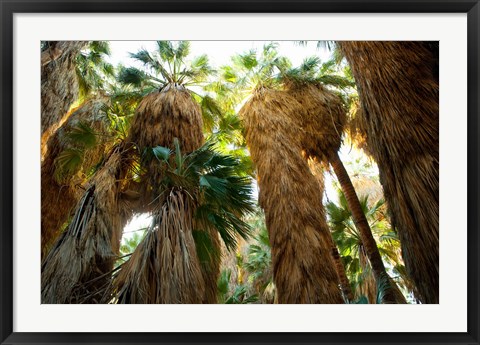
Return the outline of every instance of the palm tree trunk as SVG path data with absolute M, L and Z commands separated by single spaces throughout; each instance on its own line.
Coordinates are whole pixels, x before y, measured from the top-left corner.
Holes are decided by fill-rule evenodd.
M 340 283 L 342 291 L 345 297 L 349 301 L 353 301 L 354 297 L 349 280 L 346 274 L 345 267 L 342 261 L 336 245 L 332 238 L 332 249 L 331 253 Z
M 153 211 L 154 217 L 152 229 L 135 250 L 115 281 L 116 288 L 120 291 L 119 303 L 215 303 L 217 282 L 219 271 L 219 261 L 212 261 L 208 267 L 202 265 L 195 251 L 195 244 L 192 236 L 194 215 L 196 205 L 189 202 L 189 196 L 182 192 L 164 190 L 161 183 L 164 176 L 164 171 L 155 160 L 146 165 L 145 177 L 142 183 L 142 196 L 146 204 L 165 203 Z M 139 104 L 129 132 L 129 141 L 134 142 L 141 151 L 149 147 L 164 146 L 173 149 L 175 137 L 179 140 L 181 152 L 187 154 L 199 148 L 204 142 L 202 129 L 203 125 L 200 107 L 185 88 L 177 85 L 169 85 L 161 91 L 149 94 Z M 216 233 L 212 232 L 212 243 L 217 249 L 220 245 Z M 167 199 L 158 195 L 172 193 Z M 156 230 L 166 226 L 165 224 L 171 224 L 162 231 Z M 171 207 L 179 203 L 186 207 Z M 155 269 L 143 263 L 151 262 Z M 172 250 L 172 243 L 178 244 Z
M 260 190 L 259 203 L 265 211 L 266 221 L 272 252 L 273 275 L 277 293 L 276 303 L 296 304 L 301 303 L 343 303 L 331 252 L 331 236 L 326 225 L 322 199 L 317 193 L 318 185 L 315 178 L 310 171 L 297 139 L 301 136 L 300 129 L 292 120 L 293 114 L 286 114 L 287 111 L 296 111 L 299 106 L 294 99 L 285 92 L 261 89 L 243 106 L 239 113 L 245 125 L 246 138 L 258 176 Z
M 392 224 L 397 231 L 401 243 L 403 260 L 408 273 L 416 285 L 415 294 L 423 303 L 439 303 L 439 297 L 439 104 L 438 65 L 438 42 L 352 42 L 344 41 L 338 43 L 350 66 L 358 88 L 363 111 L 359 119 L 362 124 L 359 128 L 366 141 L 366 150 L 377 162 L 385 197 L 390 207 Z
M 123 228 L 131 215 L 130 208 L 122 206 L 120 199 L 122 184 L 124 169 L 122 164 L 123 148 L 118 146 L 107 159 L 105 164 L 96 174 L 90 182 L 90 186 L 77 204 L 74 217 L 66 230 L 59 238 L 42 263 L 42 303 L 50 304 L 81 303 L 102 303 L 103 294 L 110 282 L 110 273 L 118 256 Z
M 385 293 L 385 303 L 398 303 L 394 289 L 393 283 L 386 272 L 382 259 L 369 225 L 361 206 L 350 178 L 337 152 L 331 156 L 330 161 L 344 193 L 354 221 L 356 226 L 359 231 L 363 245 L 364 245 L 374 275 L 377 282 L 386 281 L 392 286 Z

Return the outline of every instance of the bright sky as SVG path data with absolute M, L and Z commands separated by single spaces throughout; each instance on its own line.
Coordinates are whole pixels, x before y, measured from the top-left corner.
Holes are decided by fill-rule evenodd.
M 270 41 L 191 41 L 191 57 L 207 54 L 212 67 L 219 67 L 230 63 L 230 58 L 237 53 L 243 53 L 253 49 L 261 50 L 265 43 L 270 43 Z M 281 56 L 287 56 L 292 62 L 294 66 L 298 65 L 307 57 L 316 55 L 320 57 L 321 61 L 326 61 L 329 57 L 329 52 L 324 49 L 317 48 L 317 41 L 310 41 L 304 46 L 297 44 L 293 41 L 279 41 L 278 51 Z M 127 66 L 130 65 L 139 66 L 129 56 L 130 52 L 134 53 L 142 48 L 146 48 L 149 52 L 155 50 L 156 46 L 156 41 L 110 41 L 111 55 L 110 62 L 115 65 L 119 63 Z

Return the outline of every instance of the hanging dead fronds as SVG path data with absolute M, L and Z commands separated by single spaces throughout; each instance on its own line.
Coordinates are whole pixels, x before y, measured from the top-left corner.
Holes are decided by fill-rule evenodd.
M 153 211 L 154 217 L 151 229 L 167 229 L 154 231 L 146 237 L 119 274 L 112 287 L 111 296 L 119 296 L 118 303 L 216 303 L 216 284 L 219 272 L 220 256 L 220 235 L 225 243 L 230 248 L 235 245 L 235 238 L 237 234 L 244 237 L 248 236 L 248 225 L 241 220 L 242 216 L 252 208 L 250 200 L 250 179 L 236 176 L 236 168 L 240 163 L 232 157 L 222 155 L 214 151 L 212 143 L 208 143 L 188 155 L 182 155 L 178 140 L 174 140 L 175 151 L 159 146 L 147 151 L 152 153 L 151 160 L 155 161 L 158 168 L 163 167 L 164 177 L 157 181 L 157 188 L 161 191 L 151 203 L 154 207 Z M 177 290 L 177 295 L 153 291 L 154 295 L 144 295 L 130 280 L 141 276 L 146 285 L 149 280 L 161 287 L 162 291 Z M 155 268 L 151 270 L 140 262 L 150 256 L 155 263 L 160 254 L 164 256 Z M 172 249 L 170 243 L 178 243 L 179 250 L 188 250 L 188 256 Z M 200 269 L 201 281 L 195 273 L 196 269 L 190 273 L 184 273 L 198 265 Z M 181 221 L 174 222 L 168 219 L 174 215 L 176 219 L 182 217 Z M 165 271 L 170 280 L 162 278 Z M 181 202 L 185 207 L 173 207 Z M 190 247 L 189 243 L 193 241 L 193 255 Z M 197 286 L 198 291 L 194 291 L 192 286 Z M 146 249 L 150 254 L 141 253 Z
M 160 91 L 149 94 L 140 102 L 132 122 L 127 140 L 135 144 L 141 155 L 147 149 L 160 146 L 174 149 L 174 138 L 178 138 L 183 153 L 189 153 L 201 146 L 204 141 L 202 130 L 203 126 L 201 110 L 198 103 L 194 101 L 189 91 L 188 92 L 182 85 L 169 85 Z M 144 166 L 145 174 L 145 180 L 142 184 L 144 198 L 147 205 L 162 191 L 156 189 L 157 182 L 162 180 L 164 174 L 161 167 L 157 165 L 155 160 Z
M 298 141 L 291 138 L 301 138 L 302 134 L 296 123 L 291 120 L 293 114 L 302 106 L 286 92 L 261 89 L 256 91 L 238 113 L 244 122 L 247 142 L 257 170 L 260 190 L 259 199 L 260 204 L 265 211 L 267 226 L 272 247 L 272 259 L 275 284 L 279 303 L 343 303 L 337 277 L 331 255 L 330 235 L 324 221 L 325 216 L 321 197 L 317 194 L 318 187 L 317 182 L 310 172 L 306 161 L 302 155 L 302 148 Z
M 49 138 L 65 120 L 70 107 L 78 97 L 78 83 L 75 68 L 75 59 L 80 50 L 87 45 L 88 41 L 52 41 L 45 44 L 46 49 L 42 53 L 41 82 L 41 147 L 45 145 Z M 47 62 L 46 56 L 53 57 Z
M 149 304 L 168 303 L 200 303 L 204 302 L 205 284 L 193 236 L 193 220 L 194 204 L 189 195 L 181 190 L 172 190 L 164 200 L 158 204 L 158 210 L 154 212 L 152 223 L 146 235 L 131 257 L 124 265 L 115 279 L 118 299 L 118 303 Z
M 173 138 L 179 138 L 183 153 L 189 153 L 198 148 L 202 145 L 204 140 L 202 130 L 203 126 L 200 106 L 193 99 L 190 93 L 181 86 L 170 86 L 169 84 L 166 88 L 148 95 L 140 102 L 131 125 L 129 137 L 139 148 L 162 146 L 174 149 L 173 142 Z
M 303 134 L 301 144 L 308 157 L 316 157 L 321 162 L 328 162 L 329 155 L 333 152 L 337 152 L 340 147 L 344 128 L 346 121 L 346 113 L 340 96 L 329 90 L 320 84 L 306 83 L 302 83 L 291 81 L 286 81 L 285 83 L 288 94 L 295 99 L 300 107 L 292 114 L 295 118 L 295 122 L 301 125 Z
M 365 138 L 369 152 L 377 162 L 386 200 L 390 207 L 393 225 L 398 232 L 402 248 L 402 253 L 406 268 L 416 285 L 416 294 L 423 303 L 438 303 L 439 279 L 439 240 L 438 236 L 439 214 L 438 168 L 439 156 L 438 43 L 426 42 L 339 42 L 340 47 L 348 60 L 356 81 L 362 106 L 359 130 Z
M 354 101 L 351 106 L 349 110 L 349 119 L 346 127 L 346 131 L 348 134 L 348 138 L 357 148 L 361 149 L 370 156 L 372 155 L 368 148 L 366 137 L 366 122 L 367 120 L 363 113 L 363 108 L 359 101 Z
M 57 303 L 99 303 L 104 297 L 105 289 L 109 284 L 111 271 L 119 252 L 120 241 L 123 227 L 131 215 L 131 209 L 121 209 L 119 200 L 122 177 L 122 150 L 119 146 L 110 156 L 103 167 L 99 170 L 92 180 L 90 185 L 77 205 L 75 213 L 69 226 L 56 243 L 42 264 L 42 303 L 48 304 Z

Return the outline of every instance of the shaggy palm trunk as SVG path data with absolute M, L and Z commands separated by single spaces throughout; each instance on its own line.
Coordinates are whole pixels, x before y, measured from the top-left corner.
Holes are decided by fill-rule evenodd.
M 337 153 L 331 156 L 330 162 L 334 170 L 345 196 L 355 224 L 360 234 L 361 239 L 371 266 L 374 275 L 377 282 L 385 281 L 391 286 L 387 290 L 386 288 L 384 300 L 387 303 L 402 303 L 402 301 L 397 301 L 395 290 L 398 289 L 391 280 L 386 271 L 381 256 L 367 220 L 365 214 L 364 214 L 350 178 L 344 166 Z
M 131 208 L 121 202 L 123 176 L 124 172 L 122 147 L 118 147 L 110 156 L 104 166 L 99 170 L 90 183 L 90 185 L 77 205 L 75 214 L 67 229 L 58 240 L 42 264 L 42 303 L 48 304 L 57 303 L 101 303 L 105 298 L 105 293 L 110 282 L 110 276 L 114 262 L 118 257 L 121 237 L 123 228 L 131 214 Z
M 193 236 L 196 199 L 183 190 L 163 190 L 162 183 L 164 176 L 164 169 L 155 159 L 146 165 L 143 192 L 146 204 L 152 205 L 153 221 L 147 234 L 115 280 L 115 288 L 119 296 L 118 303 L 214 303 L 216 299 L 216 283 L 219 272 L 219 262 L 214 260 L 206 265 L 201 263 L 195 249 Z M 179 85 L 168 85 L 164 90 L 146 96 L 139 105 L 129 135 L 129 140 L 135 143 L 140 152 L 147 148 L 162 146 L 174 149 L 174 138 L 178 139 L 182 153 L 189 153 L 200 147 L 203 143 L 201 110 L 188 91 Z M 210 235 L 214 246 L 219 246 L 218 234 L 213 230 Z
M 80 50 L 84 48 L 88 42 L 86 41 L 53 41 L 48 43 L 48 48 L 42 52 L 41 83 L 41 143 L 42 151 L 49 138 L 59 127 L 68 116 L 68 111 L 70 107 L 78 97 L 78 84 L 75 67 L 75 59 Z
M 291 139 L 300 137 L 300 130 L 291 120 L 293 114 L 286 114 L 297 110 L 296 101 L 285 92 L 262 89 L 256 91 L 252 97 L 242 108 L 239 113 L 245 125 L 246 138 L 258 176 L 259 188 L 259 202 L 265 213 L 272 253 L 273 275 L 277 291 L 276 302 L 281 303 L 343 303 L 337 275 L 331 254 L 331 236 L 325 222 L 325 216 L 321 198 L 316 192 L 318 185 L 303 156 L 301 147 L 297 141 Z
M 46 255 L 61 232 L 63 226 L 71 216 L 72 210 L 80 199 L 83 193 L 84 175 L 88 173 L 89 169 L 99 162 L 104 152 L 105 146 L 102 140 L 96 142 L 95 146 L 85 151 L 82 163 L 78 168 L 78 172 L 70 176 L 65 176 L 60 179 L 56 177 L 57 160 L 64 151 L 70 149 L 77 149 L 79 144 L 69 139 L 69 134 L 80 124 L 86 124 L 97 133 L 106 134 L 106 127 L 101 109 L 109 99 L 105 97 L 97 97 L 87 101 L 73 111 L 66 121 L 49 139 L 47 144 L 49 148 L 42 160 L 41 169 L 41 235 L 42 259 Z
M 360 132 L 366 138 L 366 149 L 378 163 L 380 178 L 391 213 L 392 224 L 397 231 L 401 242 L 403 259 L 408 273 L 416 285 L 416 296 L 424 303 L 439 303 L 439 187 L 438 168 L 439 157 L 438 48 L 438 44 L 427 42 L 338 42 L 349 63 L 356 80 L 362 105 Z
M 156 227 L 150 229 L 129 260 L 121 270 L 116 283 L 119 287 L 117 294 L 119 303 L 137 304 L 182 303 L 202 303 L 205 293 L 205 285 L 200 264 L 198 260 L 192 233 L 193 227 L 192 210 L 195 208 L 188 195 L 180 190 L 170 192 L 166 199 L 158 205 L 161 209 L 155 212 L 153 223 Z
M 389 278 L 386 272 L 379 252 L 367 221 L 363 213 L 352 183 L 343 165 L 338 156 L 338 151 L 341 144 L 341 138 L 346 120 L 346 113 L 341 98 L 321 85 L 303 84 L 298 85 L 292 83 L 287 85 L 288 91 L 300 105 L 297 111 L 300 116 L 300 124 L 303 130 L 302 135 L 295 139 L 300 141 L 307 158 L 314 157 L 321 162 L 330 162 L 333 167 L 348 201 L 355 224 L 362 235 L 362 240 L 366 241 L 365 245 L 371 261 L 377 282 L 386 281 L 391 287 L 385 297 L 385 303 L 405 302 L 395 297 L 398 289 Z

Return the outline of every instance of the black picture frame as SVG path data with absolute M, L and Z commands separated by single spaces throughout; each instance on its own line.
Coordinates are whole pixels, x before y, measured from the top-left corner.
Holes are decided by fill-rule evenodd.
M 82 1 L 52 0 L 34 0 L 26 1 L 0 0 L 1 20 L 1 41 L 0 102 L 1 106 L 0 127 L 0 194 L 1 198 L 0 217 L 0 340 L 2 344 L 177 344 L 220 343 L 251 344 L 281 343 L 286 344 L 309 343 L 342 344 L 370 344 L 375 343 L 390 344 L 479 344 L 479 247 L 479 157 L 479 58 L 480 6 L 478 0 L 412 0 L 398 1 L 372 0 L 364 1 L 342 0 L 237 0 L 226 1 L 216 0 L 144 0 L 140 1 L 86 0 Z M 26 13 L 135 13 L 157 12 L 162 13 L 226 13 L 230 12 L 245 13 L 251 12 L 264 13 L 468 13 L 468 207 L 468 309 L 467 332 L 463 333 L 17 333 L 13 332 L 13 230 L 13 183 L 14 179 L 13 158 L 13 14 Z

